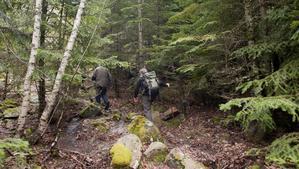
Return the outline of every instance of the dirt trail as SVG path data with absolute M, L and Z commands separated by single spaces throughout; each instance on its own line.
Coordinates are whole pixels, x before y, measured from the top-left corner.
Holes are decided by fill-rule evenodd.
M 178 147 L 189 154 L 195 159 L 202 162 L 210 168 L 221 169 L 226 168 L 237 169 L 245 168 L 257 160 L 245 156 L 245 152 L 251 148 L 258 145 L 247 142 L 240 131 L 226 129 L 222 126 L 213 123 L 214 116 L 222 116 L 222 114 L 213 109 L 201 109 L 193 107 L 190 113 L 186 115 L 184 120 L 176 125 L 171 122 L 164 122 L 158 125 L 167 145 L 171 148 Z M 63 131 L 59 138 L 57 146 L 57 154 L 50 158 L 44 163 L 46 168 L 85 168 L 110 169 L 110 164 L 109 149 L 115 141 L 123 135 L 127 133 L 126 129 L 127 123 L 123 121 L 118 121 L 108 120 L 111 128 L 105 133 L 101 132 L 90 126 L 84 124 L 84 119 L 74 118 L 69 122 L 64 124 Z M 140 109 L 128 104 L 119 103 L 122 101 L 116 100 L 113 105 L 113 107 L 124 114 L 134 111 L 138 111 Z M 156 169 L 167 169 L 167 166 L 156 166 L 147 162 L 143 158 L 141 168 Z M 110 117 L 96 117 L 109 119 Z M 122 107 L 117 107 L 121 105 L 127 105 Z

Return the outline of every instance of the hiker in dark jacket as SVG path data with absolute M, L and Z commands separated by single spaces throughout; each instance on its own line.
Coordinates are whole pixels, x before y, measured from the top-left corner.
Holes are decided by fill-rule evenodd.
M 95 70 L 92 77 L 92 81 L 94 81 L 94 84 L 96 91 L 97 96 L 95 98 L 98 103 L 101 103 L 101 99 L 102 99 L 105 106 L 104 110 L 108 111 L 110 107 L 110 105 L 107 94 L 107 91 L 110 87 L 112 82 L 112 78 L 110 73 L 108 69 L 104 67 L 100 66 L 98 66 Z
M 145 76 L 148 72 L 146 68 L 142 68 L 139 72 L 139 78 L 136 85 L 134 93 L 134 102 L 137 103 L 138 101 L 138 96 L 139 92 L 141 92 L 142 102 L 144 110 L 144 113 L 147 119 L 153 122 L 151 110 L 151 105 L 152 103 L 159 94 L 159 90 L 154 91 L 150 92 L 145 79 Z M 157 78 L 157 82 L 159 86 L 164 87 L 169 87 L 169 83 L 164 83 L 160 81 Z

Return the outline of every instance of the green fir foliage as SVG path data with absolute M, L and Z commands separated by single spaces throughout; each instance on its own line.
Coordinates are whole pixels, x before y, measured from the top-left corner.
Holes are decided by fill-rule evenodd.
M 262 128 L 266 131 L 273 131 L 276 127 L 275 123 L 272 116 L 272 110 L 281 110 L 286 113 L 292 116 L 293 122 L 299 122 L 299 118 L 298 114 L 299 110 L 299 106 L 294 100 L 295 97 L 285 96 L 276 96 L 274 97 L 256 97 L 246 98 L 234 99 L 225 104 L 220 105 L 220 110 L 224 111 L 228 111 L 234 108 L 240 108 L 241 110 L 237 112 L 236 116 L 236 120 L 241 122 L 242 125 L 245 130 L 249 128 L 250 122 L 255 121 L 259 122 Z
M 291 134 L 287 134 L 276 140 L 268 147 L 268 151 L 266 155 L 266 161 L 271 162 L 272 162 L 279 165 L 284 168 L 299 168 L 299 133 L 289 133 Z

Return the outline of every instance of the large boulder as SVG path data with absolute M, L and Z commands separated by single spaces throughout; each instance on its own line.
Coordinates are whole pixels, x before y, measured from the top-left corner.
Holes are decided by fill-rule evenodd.
M 175 148 L 170 151 L 170 152 L 167 156 L 165 161 L 168 166 L 173 169 L 208 169 L 203 164 L 196 161 L 195 161 L 186 154 L 184 154 L 179 148 Z
M 265 136 L 267 131 L 266 131 L 265 127 L 263 127 L 261 123 L 256 120 L 254 120 L 249 122 L 249 126 L 245 129 L 245 134 L 248 139 L 254 142 L 258 142 L 262 141 Z
M 81 118 L 85 118 L 98 116 L 101 115 L 101 111 L 100 106 L 92 103 L 89 103 L 89 104 L 84 107 L 86 108 L 82 108 L 84 109 L 80 111 L 79 115 Z
M 154 142 L 152 143 L 151 143 L 147 149 L 144 153 L 144 154 L 146 157 L 148 159 L 155 162 L 159 163 L 164 162 L 166 157 L 168 153 L 168 147 L 164 144 L 160 142 Z
M 138 136 L 141 140 L 143 142 L 149 143 L 153 141 L 158 141 L 162 138 L 159 130 L 154 124 L 154 123 L 146 119 L 144 116 L 139 115 L 134 117 L 132 122 L 129 124 L 128 129 L 129 132 Z
M 111 162 L 113 167 L 118 168 L 122 168 L 129 167 L 132 160 L 132 153 L 125 145 L 120 143 L 115 143 L 117 144 L 114 144 L 110 151 L 111 157 L 112 155 L 112 160 Z
M 130 168 L 137 169 L 140 163 L 141 158 L 142 154 L 141 152 L 142 144 L 140 140 L 136 135 L 132 134 L 128 134 L 120 138 L 113 146 L 110 151 L 110 153 L 112 157 L 112 166 L 115 168 Z

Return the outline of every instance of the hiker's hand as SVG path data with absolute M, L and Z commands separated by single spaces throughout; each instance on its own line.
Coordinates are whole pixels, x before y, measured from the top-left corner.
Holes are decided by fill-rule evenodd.
M 165 84 L 167 85 L 165 86 L 170 87 L 170 84 L 168 83 Z
M 134 103 L 138 103 L 138 98 L 135 98 L 133 99 Z

